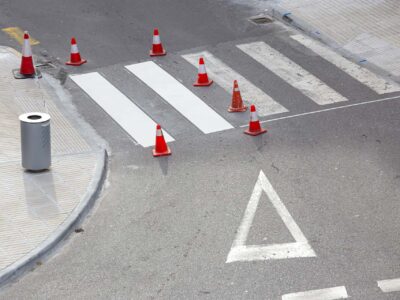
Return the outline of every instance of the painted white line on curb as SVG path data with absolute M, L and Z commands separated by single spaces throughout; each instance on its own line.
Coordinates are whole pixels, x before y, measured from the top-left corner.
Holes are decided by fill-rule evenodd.
M 277 118 L 261 121 L 259 122 L 262 123 L 267 123 L 281 120 L 294 118 L 304 116 L 315 114 L 317 114 L 323 112 L 331 111 L 341 109 L 352 107 L 365 105 L 369 104 L 382 102 L 394 100 L 400 100 L 400 96 L 395 96 L 391 97 L 379 99 L 357 103 L 346 105 L 329 108 L 303 113 L 292 115 Z M 244 125 L 239 126 L 243 128 L 248 126 L 248 124 Z
M 151 61 L 125 66 L 126 68 L 151 88 L 185 117 L 204 133 L 211 133 L 233 128 L 234 127 L 224 119 L 216 112 L 188 89 L 168 73 L 155 63 Z
M 302 232 L 285 206 L 267 178 L 261 170 L 244 214 L 243 218 L 238 230 L 230 251 L 227 257 L 226 263 L 241 261 L 246 261 L 295 258 L 304 257 L 315 257 L 316 255 Z M 266 245 L 246 245 L 247 238 L 263 191 L 265 192 L 279 215 L 289 231 L 295 240 L 295 242 L 289 243 Z
M 325 105 L 343 101 L 347 101 L 347 99 L 328 86 L 322 81 L 282 54 L 268 45 L 264 42 L 255 42 L 251 43 L 237 45 L 238 48 L 248 55 L 273 72 L 291 85 L 299 90 L 316 103 L 320 105 Z
M 346 299 L 348 298 L 347 289 L 343 286 L 339 286 L 341 287 L 337 287 L 315 290 L 313 290 L 302 292 L 287 294 L 282 296 L 282 300 L 327 300 Z
M 266 116 L 281 113 L 288 112 L 288 110 L 280 104 L 272 99 L 272 98 L 241 75 L 217 58 L 211 53 L 207 51 L 182 55 L 183 58 L 193 65 L 197 67 L 199 57 L 204 57 L 209 76 L 219 85 L 230 94 L 232 93 L 233 85 L 233 80 L 238 80 L 239 87 L 244 101 L 249 105 L 252 104 L 256 105 L 258 114 L 261 116 Z M 227 102 L 231 100 L 228 97 Z
M 400 291 L 400 278 L 395 278 L 397 279 L 391 279 L 378 281 L 377 283 L 379 288 L 385 293 L 396 292 Z
M 71 75 L 70 78 L 81 88 L 103 109 L 137 142 L 144 147 L 153 146 L 155 142 L 156 124 L 153 120 L 138 107 L 128 98 L 123 94 L 101 75 L 97 72 L 90 73 L 79 75 Z M 164 136 L 167 142 L 175 141 L 164 129 Z
M 375 74 L 367 69 L 354 63 L 335 52 L 327 47 L 323 45 L 319 42 L 305 36 L 301 35 L 294 35 L 290 37 L 295 40 L 311 50 L 323 58 L 336 66 L 363 84 L 367 86 L 379 94 L 382 94 L 400 91 L 400 85 L 394 82 L 390 82 L 384 79 L 379 77 Z

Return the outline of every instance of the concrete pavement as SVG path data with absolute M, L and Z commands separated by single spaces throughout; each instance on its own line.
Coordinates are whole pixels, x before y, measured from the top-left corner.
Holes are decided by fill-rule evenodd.
M 20 59 L 15 50 L 0 46 L 0 128 L 1 132 L 0 147 L 0 284 L 33 264 L 41 264 L 42 257 L 71 231 L 73 227 L 92 204 L 100 190 L 106 171 L 106 155 L 103 142 L 94 135 L 89 139 L 82 134 L 84 126 L 75 113 L 68 114 L 68 97 L 55 80 L 46 75 L 40 80 L 14 80 L 11 70 L 19 67 Z M 18 116 L 24 112 L 42 111 L 50 113 L 51 119 L 52 163 L 50 170 L 36 173 L 26 171 L 21 167 L 20 146 L 20 129 Z M 76 120 L 71 122 L 71 116 Z M 93 143 L 97 139 L 97 146 Z
M 269 13 L 285 20 L 290 24 L 302 29 L 315 38 L 319 39 L 358 62 L 383 74 L 388 75 L 395 80 L 400 80 L 400 20 L 398 16 L 400 12 L 400 3 L 396 0 L 383 1 L 369 0 L 356 0 L 352 1 L 340 0 L 266 0 L 266 4 L 269 9 Z

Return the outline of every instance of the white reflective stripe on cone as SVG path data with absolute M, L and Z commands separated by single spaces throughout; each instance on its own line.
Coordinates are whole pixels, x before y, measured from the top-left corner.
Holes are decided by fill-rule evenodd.
M 206 73 L 206 69 L 204 64 L 200 64 L 199 66 L 198 73 L 201 74 L 205 74 Z
M 29 39 L 24 39 L 23 49 L 22 54 L 24 57 L 31 57 L 32 55 L 31 46 L 30 48 L 30 43 Z
M 161 44 L 160 36 L 158 35 L 153 35 L 153 44 Z
M 236 92 L 239 92 L 239 88 L 234 88 L 235 93 Z
M 163 136 L 162 131 L 163 130 L 159 129 L 156 131 L 156 135 L 159 136 Z
M 252 122 L 257 121 L 258 121 L 258 119 L 257 112 L 251 112 L 251 118 L 250 118 Z
M 77 44 L 72 44 L 71 47 L 71 53 L 79 53 L 78 47 Z

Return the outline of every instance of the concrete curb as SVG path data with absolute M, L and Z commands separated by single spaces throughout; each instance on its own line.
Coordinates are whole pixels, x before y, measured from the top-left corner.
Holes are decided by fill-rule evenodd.
M 60 105 L 59 112 L 64 111 L 69 119 L 76 125 L 76 129 L 80 134 L 89 132 L 91 136 L 90 143 L 90 149 L 88 152 L 68 153 L 73 155 L 80 154 L 89 154 L 96 159 L 96 165 L 93 174 L 84 194 L 79 195 L 79 200 L 75 208 L 69 214 L 64 221 L 47 236 L 48 237 L 27 254 L 0 271 L 0 286 L 4 285 L 11 280 L 16 278 L 29 268 L 32 268 L 39 259 L 44 259 L 46 254 L 50 253 L 64 238 L 66 238 L 73 229 L 83 218 L 94 204 L 102 189 L 107 174 L 108 160 L 107 146 L 105 142 L 100 141 L 100 139 L 88 125 L 84 126 L 77 113 L 69 103 L 70 96 L 64 92 L 62 87 L 48 76 L 44 76 L 44 88 L 55 100 L 54 105 Z M 0 46 L 0 48 L 18 57 L 22 56 L 18 51 L 12 48 L 4 46 Z M 87 140 L 86 134 L 84 139 Z
M 357 64 L 367 68 L 376 73 L 392 81 L 400 81 L 400 78 L 391 75 L 388 71 L 383 69 L 377 65 L 365 60 L 364 57 L 361 57 L 345 49 L 328 36 L 322 33 L 316 28 L 296 16 L 289 11 L 276 4 L 271 3 L 267 5 L 267 14 L 276 19 L 284 23 L 289 26 L 293 27 L 303 32 L 309 36 L 320 41 L 324 44 L 332 48 L 339 53 L 352 61 Z M 361 65 L 360 62 L 364 62 Z
M 0 286 L 4 285 L 10 280 L 16 277 L 26 270 L 29 266 L 33 265 L 36 261 L 48 253 L 71 232 L 73 228 L 89 210 L 93 205 L 95 201 L 98 197 L 101 191 L 107 174 L 108 158 L 107 151 L 104 149 L 97 154 L 98 158 L 98 163 L 93 178 L 86 194 L 77 206 L 67 218 L 56 230 L 51 233 L 49 237 L 27 255 L 4 269 L 0 273 Z

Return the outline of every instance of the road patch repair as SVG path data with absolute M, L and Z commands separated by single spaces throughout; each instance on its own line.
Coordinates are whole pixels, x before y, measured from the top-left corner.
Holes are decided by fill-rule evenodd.
M 20 66 L 20 54 L 10 48 L 0 46 L 0 150 L 0 285 L 33 264 L 40 265 L 39 259 L 67 235 L 92 204 L 99 192 L 105 175 L 107 156 L 103 142 L 94 137 L 89 140 L 82 133 L 91 129 L 80 120 L 68 103 L 68 96 L 55 80 L 45 74 L 42 79 L 14 79 L 12 70 Z M 21 166 L 20 126 L 18 116 L 28 112 L 45 112 L 51 116 L 51 135 L 52 163 L 49 170 L 38 172 L 29 172 Z

